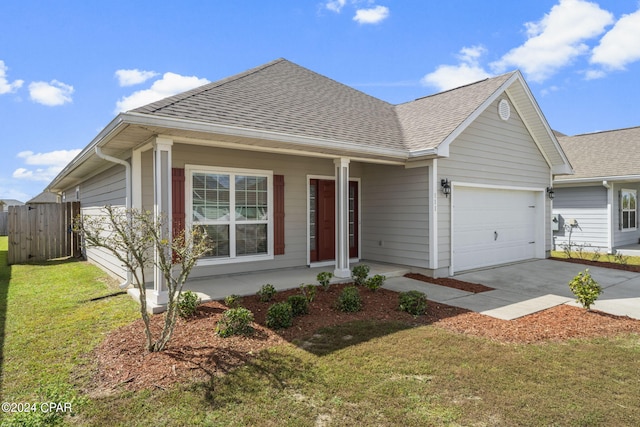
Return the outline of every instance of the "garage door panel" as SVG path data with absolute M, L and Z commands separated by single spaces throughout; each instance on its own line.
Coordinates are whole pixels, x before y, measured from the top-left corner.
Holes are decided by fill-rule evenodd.
M 455 187 L 453 214 L 453 253 L 454 267 L 456 271 L 493 265 L 527 259 L 534 258 L 536 251 L 535 237 L 536 233 L 536 193 L 532 191 L 508 190 L 465 187 Z

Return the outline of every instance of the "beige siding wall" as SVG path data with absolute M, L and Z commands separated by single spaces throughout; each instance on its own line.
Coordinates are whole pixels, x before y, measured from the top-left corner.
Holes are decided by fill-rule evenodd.
M 81 206 L 81 213 L 84 215 L 99 215 L 101 212 L 101 208 L 107 205 L 124 207 L 126 202 L 126 191 L 125 170 L 123 166 L 117 165 L 95 176 L 80 184 L 79 199 Z M 103 249 L 91 248 L 87 248 L 85 252 L 87 259 L 103 268 L 111 274 L 121 278 L 126 277 L 126 271 L 118 260 L 110 253 Z M 75 194 L 76 186 L 66 191 L 67 194 Z
M 595 186 L 555 188 L 555 198 L 553 202 L 553 213 L 559 216 L 559 230 L 554 232 L 554 250 L 563 250 L 565 245 L 569 244 L 569 237 L 571 237 L 571 244 L 584 245 L 586 250 L 593 250 L 597 249 L 605 253 L 608 247 L 608 236 L 609 230 L 607 206 L 607 190 L 603 185 Z M 569 234 L 569 229 L 564 227 L 572 220 L 576 220 L 578 226 L 573 228 Z
M 550 169 L 514 108 L 512 107 L 510 120 L 506 121 L 500 119 L 497 112 L 499 100 L 495 100 L 450 146 L 450 154 L 448 158 L 438 160 L 438 179 L 448 178 L 450 181 L 488 185 L 543 189 L 551 185 L 550 178 Z M 451 214 L 450 199 L 439 197 L 438 206 L 438 215 L 439 267 L 449 266 L 451 250 L 450 222 Z M 545 251 L 551 250 L 550 205 L 548 199 L 544 197 L 545 233 Z
M 268 170 L 272 170 L 275 175 L 284 175 L 285 185 L 285 254 L 276 256 L 272 260 L 197 267 L 192 274 L 192 278 L 214 275 L 229 274 L 270 269 L 305 266 L 307 262 L 307 175 L 334 176 L 334 164 L 332 159 L 323 159 L 213 148 L 175 143 L 172 151 L 173 167 L 183 168 L 187 164 L 191 165 Z M 362 166 L 358 163 L 350 163 L 350 177 L 361 177 Z
M 428 167 L 408 169 L 398 166 L 387 166 L 368 164 L 363 168 L 362 197 L 362 258 L 366 260 L 379 261 L 428 268 L 429 251 L 428 232 L 429 211 L 428 200 Z

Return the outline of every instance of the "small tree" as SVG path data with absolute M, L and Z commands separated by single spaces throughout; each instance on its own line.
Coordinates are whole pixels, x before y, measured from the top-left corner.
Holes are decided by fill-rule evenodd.
M 103 248 L 116 257 L 132 275 L 132 283 L 140 292 L 140 312 L 145 326 L 146 346 L 149 352 L 162 351 L 171 338 L 179 311 L 178 303 L 183 286 L 196 262 L 208 251 L 208 241 L 203 230 L 196 227 L 189 232 L 181 232 L 172 238 L 168 238 L 168 223 L 165 217 L 157 217 L 149 212 L 105 206 L 103 215 L 96 215 L 77 217 L 73 229 L 82 233 L 85 246 Z M 168 289 L 168 302 L 162 330 L 157 337 L 152 334 L 150 323 L 150 317 L 147 311 L 145 268 L 156 267 L 163 273 Z

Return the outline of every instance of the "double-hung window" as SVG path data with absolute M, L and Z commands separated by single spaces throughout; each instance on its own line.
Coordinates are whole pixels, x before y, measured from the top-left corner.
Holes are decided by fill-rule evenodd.
M 635 230 L 637 227 L 637 191 L 635 190 L 621 189 L 620 201 L 621 229 L 623 230 Z
M 187 166 L 187 178 L 190 182 L 187 204 L 190 209 L 191 227 L 200 226 L 206 231 L 210 244 L 210 249 L 202 259 L 206 263 L 249 261 L 273 257 L 273 176 L 272 171 L 244 170 Z

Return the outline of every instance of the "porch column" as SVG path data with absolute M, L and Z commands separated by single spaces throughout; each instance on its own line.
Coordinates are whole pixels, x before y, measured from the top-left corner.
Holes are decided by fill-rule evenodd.
M 167 138 L 157 137 L 153 145 L 154 187 L 154 213 L 156 220 L 161 218 L 163 222 L 163 226 L 161 232 L 163 239 L 170 240 L 172 235 L 171 225 L 172 209 L 171 169 L 172 165 L 172 161 L 171 157 L 173 141 Z M 154 266 L 154 288 L 149 297 L 151 303 L 157 305 L 166 305 L 168 302 L 168 291 L 165 278 L 162 272 L 159 268 Z M 159 257 L 159 253 L 157 249 L 154 255 L 157 263 Z M 166 254 L 169 258 L 172 254 Z
M 335 190 L 336 200 L 335 204 L 336 208 L 335 223 L 336 236 L 335 265 L 334 276 L 340 278 L 348 278 L 351 274 L 349 266 L 349 167 L 350 160 L 345 158 L 334 159 L 335 169 Z

